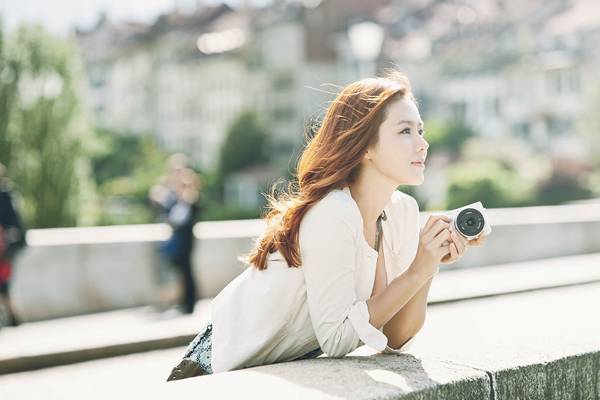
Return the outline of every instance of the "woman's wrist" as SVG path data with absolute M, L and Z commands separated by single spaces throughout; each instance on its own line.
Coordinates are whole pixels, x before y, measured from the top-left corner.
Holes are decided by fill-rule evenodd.
M 433 274 L 428 268 L 424 268 L 420 265 L 416 264 L 413 262 L 407 270 L 406 272 L 412 276 L 419 286 L 421 286 L 430 280 L 432 280 L 439 270 L 439 265 L 435 267 L 435 271 Z

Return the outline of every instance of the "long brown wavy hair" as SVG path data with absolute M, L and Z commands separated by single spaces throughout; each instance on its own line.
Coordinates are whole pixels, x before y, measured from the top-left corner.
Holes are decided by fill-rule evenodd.
M 384 77 L 364 79 L 353 83 L 344 88 L 330 105 L 316 134 L 308 143 L 299 160 L 297 170 L 297 182 L 291 182 L 286 191 L 276 197 L 274 185 L 271 195 L 267 195 L 268 204 L 265 216 L 267 227 L 263 234 L 258 238 L 253 249 L 240 260 L 261 270 L 266 269 L 268 254 L 279 250 L 289 267 L 301 267 L 301 260 L 299 246 L 299 229 L 301 220 L 310 207 L 319 201 L 331 190 L 342 188 L 356 179 L 360 170 L 361 162 L 367 150 L 377 143 L 379 127 L 385 118 L 386 105 L 396 98 L 408 96 L 415 102 L 408 78 L 400 72 L 392 71 Z

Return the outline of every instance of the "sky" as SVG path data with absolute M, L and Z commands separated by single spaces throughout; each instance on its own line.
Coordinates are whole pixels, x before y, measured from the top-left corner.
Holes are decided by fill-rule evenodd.
M 106 11 L 110 19 L 119 20 L 124 19 L 145 22 L 151 22 L 162 13 L 173 10 L 177 7 L 181 10 L 188 10 L 198 2 L 208 4 L 220 3 L 217 0 L 88 0 L 0 0 L 0 17 L 3 21 L 6 28 L 12 30 L 22 22 L 41 22 L 48 30 L 61 35 L 66 35 L 76 26 L 83 28 L 89 28 L 97 21 L 99 13 Z M 230 0 L 225 2 L 234 5 L 241 1 Z

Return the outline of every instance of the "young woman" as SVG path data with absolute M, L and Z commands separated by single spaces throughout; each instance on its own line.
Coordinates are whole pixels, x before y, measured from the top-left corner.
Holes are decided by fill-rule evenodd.
M 212 303 L 211 320 L 192 342 L 168 379 L 172 380 L 266 364 L 315 357 L 323 353 L 331 357 L 342 357 L 363 344 L 387 353 L 403 352 L 424 324 L 429 287 L 441 263 L 448 264 L 463 256 L 468 245 L 483 245 L 484 237 L 470 241 L 452 232 L 447 216 L 432 216 L 420 230 L 418 205 L 412 197 L 395 189 L 400 185 L 420 185 L 423 181 L 428 144 L 424 136 L 423 125 L 407 77 L 396 73 L 387 77 L 365 79 L 351 84 L 342 90 L 329 107 L 317 133 L 304 150 L 297 169 L 297 187 L 277 199 L 271 195 L 266 229 L 246 259 L 248 268 L 222 290 Z

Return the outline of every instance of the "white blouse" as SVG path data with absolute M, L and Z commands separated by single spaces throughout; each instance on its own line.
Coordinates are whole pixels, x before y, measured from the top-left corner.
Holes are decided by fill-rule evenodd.
M 260 365 L 293 360 L 320 347 L 325 354 L 331 357 L 342 357 L 363 344 L 385 353 L 400 352 L 409 348 L 414 338 L 398 349 L 391 349 L 383 332 L 369 323 L 370 317 L 366 302 L 370 297 L 374 284 L 378 253 L 365 241 L 361 213 L 348 187 L 332 191 L 308 210 L 300 223 L 299 242 L 302 264 L 301 268 L 290 268 L 279 251 L 268 255 L 266 270 L 248 267 L 216 296 L 211 304 L 212 340 L 211 366 L 214 373 Z M 418 204 L 412 197 L 396 190 L 385 208 L 387 220 L 382 221 L 384 262 L 389 283 L 409 266 L 416 254 L 420 229 Z

